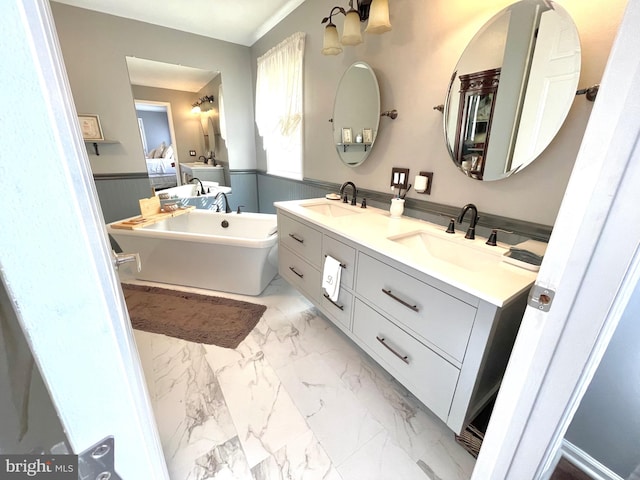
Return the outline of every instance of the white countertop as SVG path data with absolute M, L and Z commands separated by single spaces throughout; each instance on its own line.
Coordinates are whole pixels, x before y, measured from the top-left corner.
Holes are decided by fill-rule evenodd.
M 192 162 L 188 163 L 181 163 L 178 165 L 183 166 L 192 169 L 220 169 L 224 168 L 220 165 L 213 166 L 202 162 Z
M 364 246 L 379 253 L 500 307 L 522 291 L 530 288 L 536 277 L 535 272 L 502 261 L 502 255 L 510 248 L 499 241 L 497 246 L 485 245 L 486 239 L 478 236 L 475 240 L 464 239 L 464 231 L 459 231 L 454 234 L 447 234 L 444 227 L 421 220 L 408 217 L 392 218 L 388 211 L 370 207 L 364 209 L 334 200 L 319 199 L 274 202 L 277 209 L 294 214 L 309 222 Z M 451 262 L 432 256 L 423 248 L 412 248 L 390 239 L 418 231 L 426 231 L 437 239 L 445 240 L 440 245 L 450 245 L 453 252 L 460 251 L 460 256 Z M 334 217 L 315 212 L 304 206 L 326 204 L 354 210 L 352 214 Z M 474 252 L 478 258 L 486 260 L 475 262 Z M 464 260 L 465 255 L 472 260 Z

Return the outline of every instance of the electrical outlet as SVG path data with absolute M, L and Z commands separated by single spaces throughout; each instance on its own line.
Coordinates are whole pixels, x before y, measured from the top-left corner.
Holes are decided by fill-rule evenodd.
M 407 189 L 409 180 L 409 169 L 405 168 L 401 168 L 393 167 L 392 170 L 391 182 L 390 185 L 396 188 Z
M 196 155 L 196 151 L 194 150 L 190 150 L 189 153 L 190 156 L 195 157 Z

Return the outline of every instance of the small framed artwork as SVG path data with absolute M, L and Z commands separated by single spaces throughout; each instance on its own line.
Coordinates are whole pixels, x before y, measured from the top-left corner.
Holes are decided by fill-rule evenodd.
M 349 127 L 346 127 L 342 128 L 342 143 L 346 143 L 345 144 L 354 142 L 353 141 L 352 134 L 352 129 Z
M 362 132 L 363 140 L 364 143 L 372 143 L 373 139 L 372 133 L 372 129 L 368 128 L 364 128 Z
M 90 114 L 77 115 L 78 116 L 83 137 L 84 140 L 91 141 L 100 140 L 104 140 L 103 133 L 98 115 Z

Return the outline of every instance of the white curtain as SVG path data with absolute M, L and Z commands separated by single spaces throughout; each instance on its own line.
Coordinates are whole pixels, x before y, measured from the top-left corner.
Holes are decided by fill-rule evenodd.
M 299 32 L 289 37 L 257 59 L 256 104 L 256 122 L 259 134 L 263 137 L 263 145 L 267 153 L 268 173 L 297 178 L 302 178 L 302 132 L 303 110 L 303 64 L 305 40 L 305 33 Z

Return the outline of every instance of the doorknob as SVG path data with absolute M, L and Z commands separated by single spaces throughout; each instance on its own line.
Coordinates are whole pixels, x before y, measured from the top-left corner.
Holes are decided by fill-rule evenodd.
M 117 253 L 113 250 L 114 265 L 117 270 L 121 264 L 133 262 L 135 261 L 137 265 L 137 271 L 141 273 L 141 262 L 140 257 L 138 253 L 128 254 L 121 253 Z

